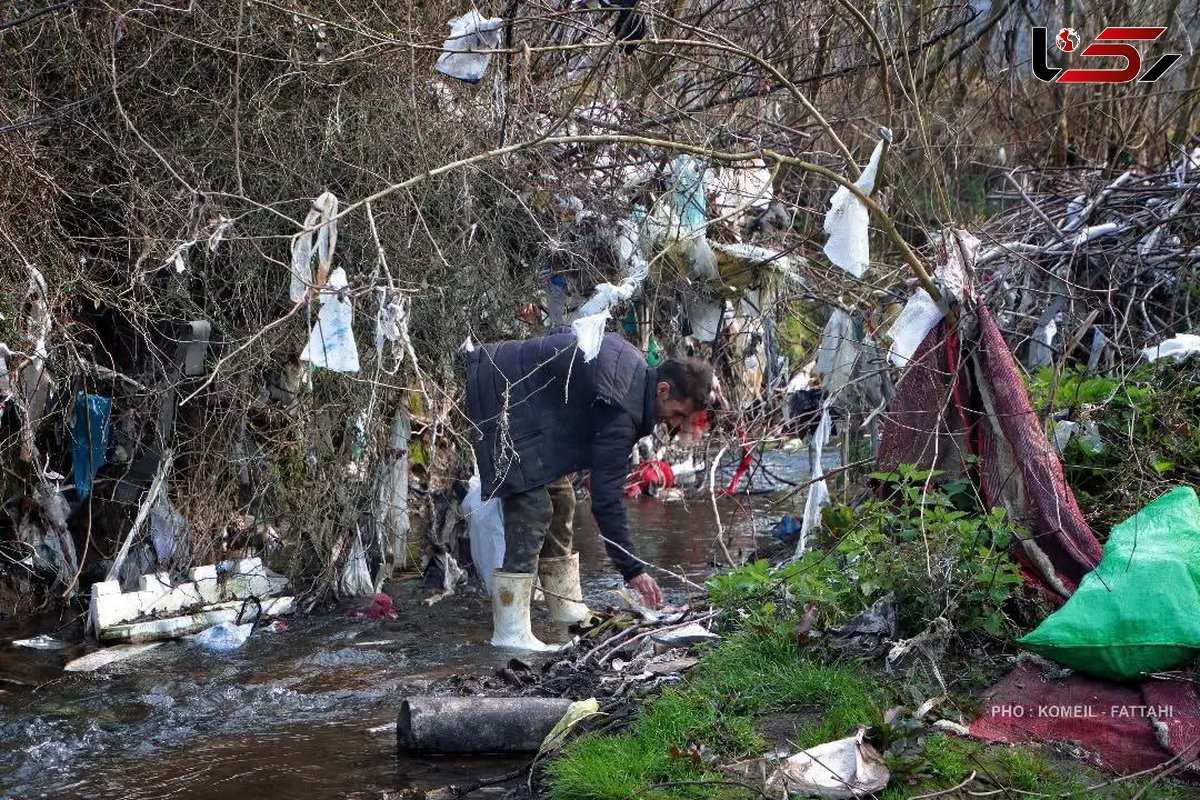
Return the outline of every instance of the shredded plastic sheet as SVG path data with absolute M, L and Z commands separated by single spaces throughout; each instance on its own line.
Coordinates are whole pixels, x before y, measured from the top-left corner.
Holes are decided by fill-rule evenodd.
M 1088 420 L 1081 425 L 1079 422 L 1063 420 L 1053 422 L 1052 431 L 1052 440 L 1058 453 L 1062 454 L 1071 440 L 1078 439 L 1085 451 L 1093 454 L 1101 452 L 1105 447 L 1095 422 Z
M 704 188 L 704 171 L 695 159 L 688 155 L 680 155 L 672 163 L 671 170 L 672 178 L 671 203 L 678 215 L 681 229 L 686 233 L 703 230 L 707 222 L 707 206 Z
M 12 387 L 6 358 L 13 354 L 5 343 L 0 342 L 0 405 L 7 401 L 12 394 Z M 0 408 L 0 418 L 2 418 L 3 410 L 4 409 Z
M 1193 354 L 1200 353 L 1200 335 L 1190 334 L 1180 334 L 1172 338 L 1165 340 L 1157 345 L 1145 348 L 1141 351 L 1143 357 L 1150 361 L 1156 361 L 1162 358 L 1171 358 L 1177 361 L 1181 361 Z
M 160 492 L 155 498 L 151 507 L 150 520 L 151 538 L 158 564 L 167 565 L 176 554 L 176 550 L 187 525 L 186 517 L 176 510 L 165 492 Z
M 28 639 L 17 639 L 10 642 L 14 646 L 25 647 L 30 649 L 51 650 L 56 650 L 63 649 L 71 645 L 71 643 L 55 639 L 47 634 L 42 634 Z
M 729 166 L 712 171 L 707 183 L 713 194 L 713 212 L 715 217 L 730 217 L 736 227 L 747 212 L 767 207 L 774 198 L 771 185 L 772 172 L 760 158 L 743 165 Z
M 411 438 L 411 422 L 404 407 L 400 406 L 395 411 L 391 428 L 389 447 L 386 455 L 376 493 L 376 514 L 385 535 L 385 541 L 390 542 L 393 568 L 399 570 L 406 569 L 408 561 L 408 536 L 410 528 L 410 519 L 408 509 L 409 485 L 409 442 Z
M 575 332 L 579 349 L 584 353 L 585 361 L 590 362 L 598 353 L 603 339 L 606 320 L 611 318 L 610 309 L 631 297 L 640 287 L 649 273 L 649 263 L 634 253 L 631 257 L 629 272 L 620 285 L 615 286 L 606 282 L 598 285 L 593 295 L 578 311 L 578 317 L 571 325 Z
M 91 672 L 118 661 L 133 657 L 162 645 L 163 641 L 156 641 L 142 644 L 130 644 L 110 646 L 92 652 L 69 662 L 63 667 L 64 671 L 79 672 Z
M 888 356 L 889 360 L 900 369 L 906 367 L 921 343 L 929 333 L 945 315 L 945 311 L 932 298 L 924 288 L 918 288 L 897 317 L 887 335 L 892 341 Z
M 1120 232 L 1125 228 L 1125 224 L 1114 222 L 1109 222 L 1085 227 L 1072 238 L 1070 243 L 1072 247 L 1079 247 L 1093 240 Z
M 810 485 L 802 518 L 801 529 L 794 556 L 800 558 L 805 551 L 810 532 L 819 527 L 821 520 L 821 509 L 830 503 L 830 495 L 822 466 L 822 454 L 831 432 L 831 424 L 830 407 L 833 396 L 829 396 L 823 405 L 820 422 L 812 437 L 810 445 Z
M 182 243 L 176 247 L 163 263 L 164 267 L 172 265 L 177 274 L 186 271 L 188 265 L 185 257 L 193 246 L 197 244 L 197 240 L 193 239 Z
M 377 359 L 382 361 L 386 344 L 400 345 L 393 348 L 396 363 L 390 369 L 395 370 L 402 362 L 407 349 L 409 335 L 408 328 L 407 298 L 397 294 L 385 293 L 380 299 L 380 305 L 376 319 L 375 342 Z
M 590 362 L 598 355 L 605 332 L 605 323 L 611 318 L 608 309 L 595 314 L 577 319 L 572 324 L 572 328 L 576 336 L 578 348 L 583 352 L 585 362 Z
M 1026 361 L 1028 367 L 1035 368 L 1048 366 L 1052 363 L 1054 356 L 1053 342 L 1058 333 L 1057 317 L 1051 317 L 1043 324 L 1037 326 L 1030 342 L 1029 352 Z
M 300 302 L 314 283 L 311 261 L 314 255 L 314 235 L 319 268 L 315 284 L 319 286 L 329 273 L 337 239 L 337 221 L 338 199 L 330 192 L 325 192 L 316 199 L 304 222 L 304 230 L 293 239 L 292 247 L 291 280 L 288 294 L 292 302 Z
M 48 291 L 47 283 L 41 272 L 34 267 L 29 266 L 30 279 L 28 286 L 27 299 L 30 309 L 27 320 L 26 337 L 33 345 L 30 361 L 35 361 L 40 371 L 41 360 L 49 359 L 48 342 L 53 322 L 47 299 Z
M 435 68 L 439 73 L 470 83 L 478 83 L 487 70 L 491 56 L 489 52 L 478 52 L 498 49 L 500 42 L 500 30 L 504 23 L 502 18 L 484 18 L 475 8 L 466 13 L 448 21 L 451 32 L 450 37 L 444 41 L 443 52 L 437 60 Z
M 301 354 L 300 359 L 330 370 L 345 373 L 357 373 L 360 368 L 357 347 L 352 328 L 353 322 L 353 308 L 347 288 L 348 283 L 344 269 L 335 268 L 329 277 L 328 285 L 320 291 L 321 305 L 317 321 L 312 330 L 309 340 Z
M 561 748 L 566 741 L 568 734 L 577 724 L 585 719 L 604 714 L 599 709 L 599 703 L 594 697 L 586 700 L 572 702 L 560 720 L 543 740 L 540 749 L 541 754 L 551 753 Z
M 617 221 L 615 231 L 611 234 L 610 242 L 617 256 L 617 263 L 623 268 L 627 269 L 634 266 L 634 259 L 638 256 L 640 248 L 640 229 L 638 223 L 629 218 L 624 218 Z
M 860 278 L 869 265 L 869 239 L 868 234 L 869 212 L 865 205 L 846 187 L 840 185 L 830 200 L 830 209 L 825 218 L 823 229 L 830 236 L 823 250 L 831 262 L 856 278 Z M 854 185 L 868 196 L 874 189 L 878 169 L 886 143 L 891 140 L 891 131 L 882 128 L 883 139 L 876 145 L 868 164 Z
M 849 381 L 859 354 L 859 343 L 855 336 L 853 319 L 841 309 L 835 307 L 824 329 L 816 360 L 815 371 L 823 376 L 823 387 L 828 398 L 836 395 Z
M 70 508 L 66 500 L 56 486 L 44 483 L 33 494 L 33 505 L 18 518 L 17 539 L 32 550 L 30 563 L 38 571 L 53 572 L 63 586 L 69 586 L 78 570 L 78 559 L 73 538 L 67 524 Z
M 632 296 L 633 287 L 629 284 L 623 284 L 618 286 L 605 282 L 596 286 L 594 295 L 582 306 L 578 310 L 578 314 L 583 317 L 590 316 L 609 309 Z

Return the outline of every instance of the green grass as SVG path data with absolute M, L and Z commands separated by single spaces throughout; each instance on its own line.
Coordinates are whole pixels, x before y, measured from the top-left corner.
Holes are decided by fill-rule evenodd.
M 646 703 L 633 725 L 618 735 L 586 735 L 569 744 L 559 758 L 546 765 L 549 800 L 704 800 L 754 796 L 710 770 L 709 753 L 724 764 L 763 753 L 768 746 L 754 727 L 756 715 L 781 710 L 812 710 L 814 722 L 798 731 L 793 743 L 799 749 L 849 735 L 860 725 L 878 725 L 892 698 L 879 678 L 854 665 L 825 664 L 795 645 L 788 621 L 756 619 L 706 653 L 686 684 L 669 689 Z M 1129 800 L 1147 784 L 1145 778 L 1117 783 L 1092 792 L 1087 790 L 1112 778 L 1042 746 L 997 746 L 940 734 L 928 736 L 918 766 L 909 773 L 893 768 L 893 780 L 879 800 L 896 800 L 951 789 L 976 772 L 975 791 L 1002 788 L 1053 798 Z M 1143 800 L 1182 800 L 1193 796 L 1186 787 L 1161 782 L 1144 790 Z
M 786 708 L 807 708 L 820 712 L 819 721 L 798 733 L 796 744 L 802 748 L 852 733 L 858 724 L 868 725 L 881 718 L 888 697 L 875 681 L 853 667 L 821 664 L 801 652 L 792 641 L 787 623 L 769 621 L 736 633 L 708 652 L 686 685 L 669 690 L 647 704 L 631 728 L 616 736 L 586 736 L 568 745 L 562 757 L 547 766 L 551 800 L 607 800 L 730 797 L 730 788 L 716 785 L 686 785 L 682 782 L 719 778 L 709 773 L 703 759 L 689 757 L 689 747 L 702 747 L 729 761 L 760 754 L 767 745 L 755 730 L 754 717 L 759 713 Z

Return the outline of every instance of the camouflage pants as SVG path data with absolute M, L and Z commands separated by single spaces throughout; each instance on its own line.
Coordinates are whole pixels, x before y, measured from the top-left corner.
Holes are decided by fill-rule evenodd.
M 539 556 L 549 558 L 566 556 L 572 553 L 575 495 L 570 476 L 565 476 L 542 486 L 506 497 L 502 500 L 505 531 L 505 554 L 502 571 L 517 573 L 536 573 Z

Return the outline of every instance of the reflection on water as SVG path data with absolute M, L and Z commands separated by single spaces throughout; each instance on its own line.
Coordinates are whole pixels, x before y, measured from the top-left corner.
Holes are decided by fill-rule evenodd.
M 62 673 L 62 665 L 83 652 L 82 645 L 54 651 L 13 648 L 9 640 L 56 629 L 60 620 L 38 619 L 21 624 L 0 622 L 0 798 L 132 798 L 309 800 L 361 792 L 363 797 L 378 797 L 382 791 L 417 786 L 426 788 L 507 772 L 520 762 L 511 758 L 417 758 L 397 756 L 392 731 L 369 732 L 393 722 L 399 696 L 455 672 L 487 673 L 504 664 L 511 654 L 489 648 L 490 606 L 477 591 L 467 589 L 430 607 L 416 600 L 399 606 L 400 619 L 373 622 L 337 616 L 297 618 L 288 633 L 257 632 L 243 648 L 226 654 L 207 653 L 187 641 L 172 642 L 96 673 Z M 644 498 L 628 502 L 631 529 L 641 557 L 702 583 L 702 576 L 722 559 L 714 548 L 717 526 L 710 501 L 664 502 Z M 770 497 L 721 498 L 719 514 L 735 555 L 751 548 L 754 532 L 764 533 L 785 509 L 771 507 Z M 607 560 L 586 503 L 579 504 L 576 541 L 584 568 L 586 598 L 599 606 L 612 601 L 608 591 L 620 583 Z M 534 630 L 551 641 L 564 631 L 536 621 Z M 684 588 L 663 580 L 669 600 L 683 600 Z M 77 625 L 58 634 L 66 639 L 79 636 Z

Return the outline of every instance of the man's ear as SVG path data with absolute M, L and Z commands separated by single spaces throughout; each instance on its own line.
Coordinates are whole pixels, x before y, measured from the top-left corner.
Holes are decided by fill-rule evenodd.
M 671 392 L 671 384 L 666 381 L 659 381 L 656 387 L 656 393 L 661 396 L 670 396 Z

